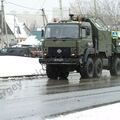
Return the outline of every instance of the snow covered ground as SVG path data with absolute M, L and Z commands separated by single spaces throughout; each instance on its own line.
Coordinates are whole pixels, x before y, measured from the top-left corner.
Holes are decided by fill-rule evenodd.
M 62 115 L 56 118 L 46 119 L 47 120 L 120 120 L 120 103 L 118 103 L 114 104 L 105 106 L 92 109 L 84 111 L 71 114 L 67 115 Z
M 32 75 L 45 74 L 45 67 L 41 66 L 39 63 L 39 58 L 22 57 L 20 56 L 0 56 L 0 77 L 6 77 L 17 76 Z M 106 75 L 106 71 L 104 69 L 103 74 L 104 77 Z M 108 74 L 107 74 L 108 76 L 110 75 Z
M 17 56 L 0 56 L 0 77 L 16 76 L 31 75 L 43 74 L 45 73 L 43 69 L 42 70 L 42 66 L 39 63 L 39 58 L 22 57 Z
M 42 67 L 39 63 L 39 58 L 30 58 L 26 57 L 12 56 L 0 56 L 0 77 L 16 76 L 29 75 L 45 74 L 45 72 L 42 68 Z M 72 113 L 67 115 L 62 115 L 55 118 L 45 119 L 48 120 L 119 120 L 120 118 L 120 113 L 119 115 L 120 109 L 120 103 L 116 103 L 116 104 L 109 105 L 92 109 L 83 111 L 81 112 Z

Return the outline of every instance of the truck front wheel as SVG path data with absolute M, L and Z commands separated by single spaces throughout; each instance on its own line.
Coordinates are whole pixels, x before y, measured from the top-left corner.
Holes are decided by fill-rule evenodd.
M 46 73 L 48 77 L 48 78 L 53 79 L 57 79 L 58 75 L 58 71 L 56 66 L 52 65 L 46 65 Z
M 120 76 L 120 58 L 116 57 L 115 57 L 112 63 L 112 65 L 110 71 L 111 75 L 114 76 Z
M 62 72 L 62 70 L 59 74 L 60 79 L 67 79 L 67 78 L 69 74 L 69 72 L 65 71 Z
M 79 68 L 81 69 L 83 70 L 80 70 L 81 78 L 92 78 L 94 74 L 94 64 L 93 59 L 89 57 L 87 60 L 87 61 L 84 66 L 83 68 Z

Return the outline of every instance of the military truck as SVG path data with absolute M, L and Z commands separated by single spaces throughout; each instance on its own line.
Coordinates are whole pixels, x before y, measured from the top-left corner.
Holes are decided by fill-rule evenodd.
M 42 64 L 46 64 L 46 73 L 48 77 L 48 78 L 52 79 L 63 78 L 67 78 L 70 72 L 72 71 L 76 71 L 81 74 L 81 78 L 85 78 L 100 77 L 102 73 L 102 70 L 105 69 L 110 70 L 111 75 L 116 76 L 120 75 L 120 41 L 115 38 L 115 35 L 112 39 L 111 34 L 111 32 L 104 23 L 101 19 L 92 17 L 88 18 L 84 18 L 78 19 L 76 20 L 74 16 L 72 16 L 71 19 L 62 21 L 55 23 L 49 23 L 46 25 L 43 44 L 42 43 L 43 51 L 43 58 L 40 58 L 39 61 Z

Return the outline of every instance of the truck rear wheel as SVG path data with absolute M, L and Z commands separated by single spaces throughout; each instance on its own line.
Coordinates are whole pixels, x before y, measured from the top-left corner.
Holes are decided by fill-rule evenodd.
M 103 65 L 102 60 L 99 58 L 98 57 L 95 61 L 94 73 L 94 77 L 100 77 L 102 73 Z
M 112 65 L 110 71 L 111 75 L 114 76 L 120 76 L 120 58 L 116 57 L 115 57 L 112 63 Z
M 57 79 L 58 75 L 58 71 L 56 66 L 50 65 L 46 65 L 46 73 L 48 77 L 48 78 L 53 79 Z
M 79 70 L 82 72 L 80 72 L 81 76 L 81 78 L 92 78 L 94 74 L 94 64 L 93 59 L 89 57 L 85 65 L 84 66 L 83 70 Z M 81 67 L 81 69 L 82 69 L 82 68 Z

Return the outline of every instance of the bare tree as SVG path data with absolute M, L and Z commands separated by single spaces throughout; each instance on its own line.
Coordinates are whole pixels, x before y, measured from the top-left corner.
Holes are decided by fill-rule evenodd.
M 92 15 L 93 17 L 94 11 L 94 10 L 92 6 L 93 6 L 91 2 L 89 1 L 91 0 L 75 0 L 73 5 L 73 3 L 71 3 L 71 11 L 76 14 L 79 14 L 81 16 Z
M 120 1 L 118 0 L 96 0 L 96 9 L 97 17 L 99 17 L 105 21 L 103 22 L 107 22 L 105 23 L 111 26 L 120 24 L 120 13 L 119 15 L 120 7 Z M 79 15 L 83 16 L 90 15 L 88 16 L 92 16 L 96 15 L 94 13 L 95 10 L 94 9 L 94 0 L 75 0 L 74 5 L 74 7 L 72 3 L 71 7 L 74 12 L 75 13 L 79 13 Z
M 119 18 L 120 5 L 119 7 L 120 3 L 120 2 L 116 0 L 115 1 L 109 0 L 110 1 L 106 0 L 105 0 L 104 5 L 104 12 L 110 19 L 111 17 L 112 23 L 113 24 L 118 24 L 119 20 L 119 19 L 118 16 Z
M 30 28 L 31 32 L 32 31 L 36 30 L 37 26 L 37 24 L 35 20 L 31 23 Z

